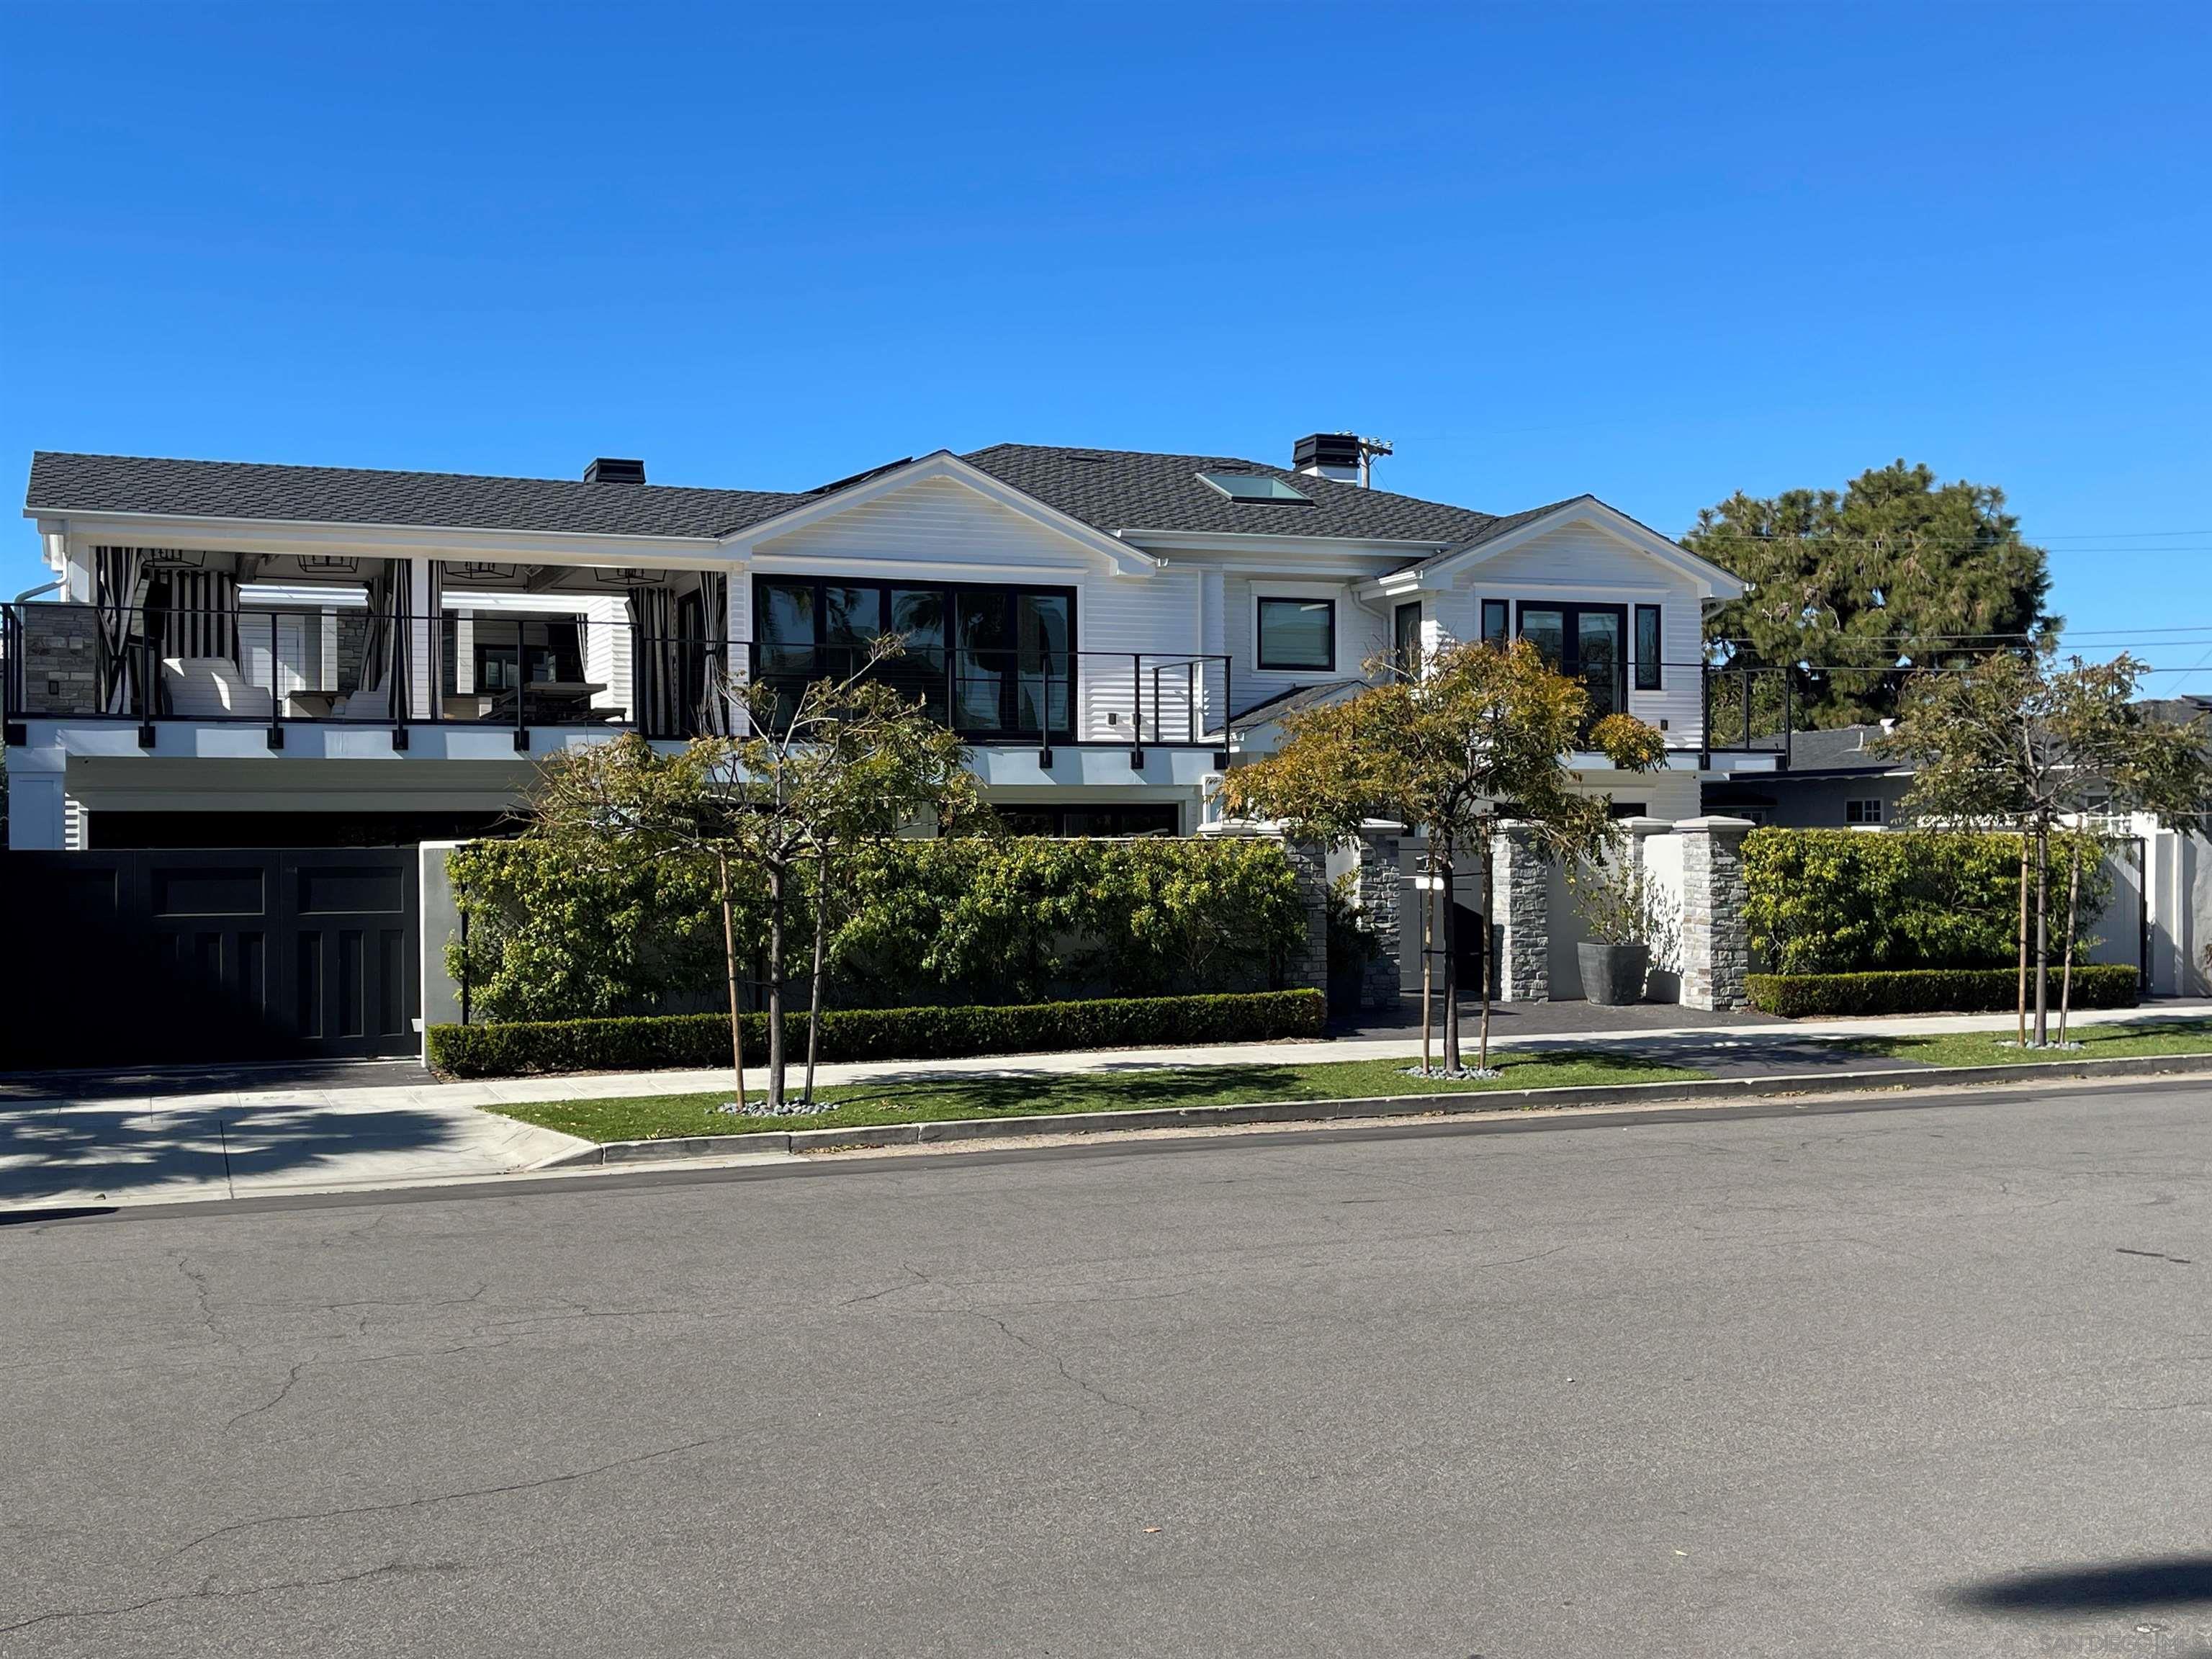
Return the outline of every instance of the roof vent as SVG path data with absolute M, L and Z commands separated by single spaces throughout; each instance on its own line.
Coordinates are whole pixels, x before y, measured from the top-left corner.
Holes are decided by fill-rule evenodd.
M 646 481 L 645 465 L 641 459 L 600 457 L 594 459 L 586 468 L 583 477 L 586 483 L 644 484 Z

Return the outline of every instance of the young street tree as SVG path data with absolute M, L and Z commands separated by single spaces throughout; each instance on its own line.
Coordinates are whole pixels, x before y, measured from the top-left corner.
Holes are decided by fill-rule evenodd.
M 1754 694 L 1779 705 L 1781 676 L 1787 674 L 1794 723 L 1817 728 L 1893 717 L 1912 672 L 1963 665 L 2050 637 L 2058 624 L 2045 611 L 2050 583 L 2044 551 L 2025 542 L 1999 489 L 1963 482 L 1938 484 L 1932 469 L 1898 461 L 1856 477 L 1842 490 L 1793 489 L 1764 500 L 1740 493 L 1704 511 L 1681 544 L 1747 580 L 1750 592 L 1708 614 L 1705 637 L 1728 666 L 1771 671 L 1752 676 Z
M 738 1104 L 745 1103 L 739 984 L 744 955 L 734 921 L 742 890 L 757 894 L 765 927 L 764 946 L 768 1012 L 767 1102 L 771 1111 L 786 1107 L 786 1028 L 791 924 L 809 875 L 814 879 L 814 961 L 807 980 L 810 1030 L 805 1100 L 811 1103 L 826 971 L 823 942 L 842 861 L 866 842 L 920 819 L 957 820 L 976 810 L 977 790 L 959 739 L 869 672 L 901 649 L 896 638 L 878 640 L 850 677 L 813 681 L 798 690 L 754 684 L 731 691 L 741 736 L 701 738 L 666 757 L 633 734 L 607 744 L 564 750 L 545 763 L 532 795 L 533 832 L 582 860 L 676 857 L 711 863 L 723 914 L 726 983 Z
M 2212 790 L 2206 722 L 2181 726 L 2148 716 L 2133 699 L 2145 665 L 2128 654 L 2100 665 L 2073 659 L 2062 668 L 2047 648 L 1989 657 L 1967 671 L 1917 675 L 1908 687 L 1899 723 L 1882 745 L 1918 768 L 1904 807 L 1914 817 L 1947 824 L 2004 823 L 2023 836 L 2019 954 L 2022 979 L 2020 1040 L 2027 1043 L 2027 988 L 2033 913 L 2033 1044 L 2048 1042 L 2050 855 L 2052 840 L 2074 815 L 2143 811 L 2178 816 L 2201 811 Z M 2083 836 L 2068 836 L 2069 894 L 2067 934 L 2069 968 L 2076 925 Z
M 1225 808 L 1237 817 L 1280 821 L 1293 836 L 1334 845 L 1354 839 L 1369 817 L 1401 822 L 1425 835 L 1434 874 L 1448 896 L 1462 855 L 1474 854 L 1482 872 L 1485 918 L 1492 915 L 1492 870 L 1498 836 L 1505 820 L 1528 827 L 1548 856 L 1577 860 L 1603 852 L 1613 836 L 1607 799 L 1578 793 L 1565 757 L 1574 750 L 1596 750 L 1621 770 L 1649 770 L 1664 761 L 1663 740 L 1653 728 L 1627 715 L 1611 714 L 1589 726 L 1589 696 L 1581 682 L 1553 671 L 1530 642 L 1515 640 L 1504 646 L 1463 643 L 1427 657 L 1413 675 L 1393 675 L 1346 701 L 1304 711 L 1286 721 L 1286 739 L 1275 753 L 1230 771 L 1220 789 Z M 1444 1067 L 1462 1073 L 1455 907 L 1447 902 L 1444 915 Z M 1485 975 L 1477 1064 L 1487 1068 L 1491 994 Z

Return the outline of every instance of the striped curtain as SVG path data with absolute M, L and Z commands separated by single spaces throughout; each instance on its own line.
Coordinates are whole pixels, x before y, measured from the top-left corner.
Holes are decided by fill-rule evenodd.
M 729 576 L 724 572 L 706 572 L 701 575 L 700 599 L 704 618 L 704 666 L 696 730 L 703 735 L 729 736 L 732 732 L 729 659 L 730 650 L 728 620 Z
M 684 647 L 677 636 L 675 597 L 665 586 L 654 587 L 634 586 L 628 592 L 627 607 L 633 635 L 633 690 L 636 706 L 633 714 L 638 730 L 649 738 L 682 736 Z
M 404 610 L 407 567 L 402 561 L 380 561 L 364 583 L 368 604 L 358 688 L 348 700 L 349 712 L 366 713 L 372 718 L 388 717 L 392 708 L 392 690 L 398 684 L 404 667 Z
M 98 681 L 101 709 L 117 715 L 136 712 L 139 707 L 140 652 L 148 580 L 148 549 L 100 546 L 94 548 L 94 601 L 99 646 Z
M 182 658 L 221 658 L 238 662 L 240 648 L 239 583 L 234 574 L 217 571 L 174 570 L 161 573 L 167 593 L 159 615 L 162 654 Z
M 428 562 L 428 588 L 422 617 L 415 628 L 415 635 L 422 643 L 420 657 L 426 673 L 427 706 L 417 710 L 417 718 L 434 720 L 441 715 L 445 647 L 443 624 L 443 561 L 432 560 Z

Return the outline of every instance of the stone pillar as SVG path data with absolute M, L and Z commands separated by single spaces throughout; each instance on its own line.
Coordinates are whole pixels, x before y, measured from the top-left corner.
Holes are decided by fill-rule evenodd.
M 1674 831 L 1682 836 L 1684 886 L 1681 923 L 1681 1006 L 1707 1010 L 1739 1009 L 1746 1006 L 1749 952 L 1741 854 L 1743 838 L 1755 827 L 1749 820 L 1724 817 L 1703 817 L 1678 822 Z
M 1505 823 L 1494 839 L 1491 900 L 1495 914 L 1488 918 L 1492 995 L 1504 1003 L 1549 1001 L 1548 860 L 1537 851 L 1534 832 L 1523 825 Z
M 1401 897 L 1404 879 L 1400 866 L 1400 836 L 1397 825 L 1370 827 L 1362 831 L 1356 891 L 1364 925 L 1374 936 L 1379 955 L 1365 966 L 1360 1006 L 1370 1008 L 1396 1007 L 1401 999 Z
M 1284 989 L 1314 988 L 1326 995 L 1328 986 L 1327 898 L 1329 884 L 1325 849 L 1316 843 L 1285 842 L 1285 850 L 1295 872 L 1307 920 L 1304 938 L 1291 952 L 1284 979 Z

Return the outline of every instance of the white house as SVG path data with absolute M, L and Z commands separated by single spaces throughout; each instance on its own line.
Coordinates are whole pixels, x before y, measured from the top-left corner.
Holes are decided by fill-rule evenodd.
M 10 844 L 17 848 L 398 845 L 481 832 L 521 800 L 535 756 L 629 729 L 673 744 L 720 719 L 722 677 L 804 679 L 890 629 L 906 635 L 908 653 L 888 670 L 968 737 L 989 796 L 1025 827 L 1048 833 L 1193 832 L 1204 827 L 1209 779 L 1277 740 L 1285 709 L 1354 684 L 1395 649 L 1521 633 L 1588 681 L 1600 712 L 1626 708 L 1665 732 L 1668 768 L 1626 779 L 1579 757 L 1587 787 L 1620 795 L 1620 810 L 1672 820 L 1697 815 L 1702 781 L 1773 764 L 1767 754 L 1717 762 L 1708 743 L 1700 613 L 1741 590 L 1737 579 L 1589 495 L 1502 516 L 1363 487 L 1358 439 L 1316 434 L 1282 467 L 1243 459 L 1012 445 L 902 460 L 802 493 L 650 485 L 639 462 L 596 460 L 579 482 L 39 453 L 26 496 L 58 591 L 8 609 L 4 657 Z

